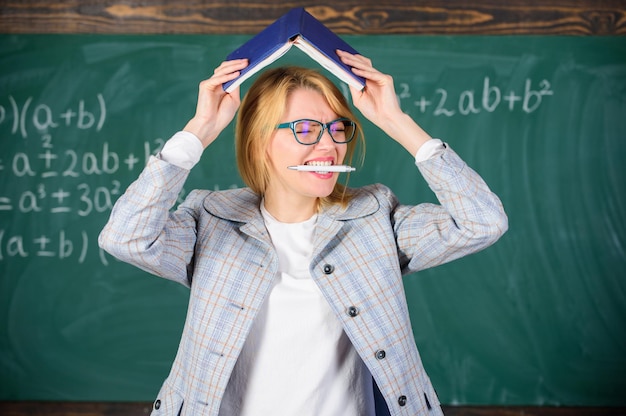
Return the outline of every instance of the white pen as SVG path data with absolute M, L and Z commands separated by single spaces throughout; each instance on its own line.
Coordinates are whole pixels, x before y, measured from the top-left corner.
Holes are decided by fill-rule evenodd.
M 325 166 L 303 165 L 298 165 L 296 166 L 288 166 L 288 169 L 307 172 L 348 172 L 355 171 L 355 168 L 347 165 L 333 165 Z

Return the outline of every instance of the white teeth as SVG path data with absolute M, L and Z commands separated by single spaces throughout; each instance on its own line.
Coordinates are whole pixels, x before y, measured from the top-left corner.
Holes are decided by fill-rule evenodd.
M 329 161 L 309 161 L 311 162 L 306 162 L 306 165 L 317 166 L 331 166 L 333 162 Z

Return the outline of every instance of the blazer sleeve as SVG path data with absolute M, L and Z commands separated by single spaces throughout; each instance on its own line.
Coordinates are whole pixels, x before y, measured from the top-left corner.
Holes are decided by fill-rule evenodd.
M 176 202 L 179 194 L 190 171 L 165 162 L 156 157 L 151 157 L 138 179 L 129 186 L 113 207 L 109 220 L 99 235 L 98 242 L 101 247 L 116 258 L 159 276 L 190 286 L 191 269 L 196 236 L 197 215 L 190 202 L 175 211 L 170 211 Z
M 493 244 L 508 230 L 508 219 L 500 200 L 489 188 L 482 178 L 473 170 L 450 148 L 446 147 L 442 154 L 417 164 L 420 171 L 431 189 L 436 195 L 441 205 L 425 203 L 414 206 L 399 205 L 396 200 L 392 202 L 392 221 L 399 254 L 400 264 L 403 275 L 439 265 L 479 251 Z

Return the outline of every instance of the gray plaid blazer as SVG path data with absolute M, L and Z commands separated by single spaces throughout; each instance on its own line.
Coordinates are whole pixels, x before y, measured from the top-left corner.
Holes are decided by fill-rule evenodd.
M 346 210 L 336 205 L 319 213 L 315 237 L 315 251 L 309 270 L 367 367 L 386 403 L 385 414 L 411 416 L 442 414 L 437 396 L 423 366 L 414 339 L 401 276 L 438 265 L 478 251 L 494 243 L 507 229 L 508 223 L 500 201 L 489 189 L 482 179 L 448 147 L 442 155 L 418 164 L 419 169 L 441 204 L 400 205 L 392 192 L 385 186 L 373 185 L 355 189 L 355 196 Z M 116 257 L 159 276 L 190 286 L 189 308 L 176 358 L 154 404 L 153 415 L 217 415 L 227 383 L 253 321 L 269 291 L 277 271 L 278 261 L 260 212 L 258 196 L 247 188 L 224 191 L 193 191 L 176 210 L 172 210 L 189 172 L 153 157 L 140 176 L 118 200 L 99 238 L 100 246 Z

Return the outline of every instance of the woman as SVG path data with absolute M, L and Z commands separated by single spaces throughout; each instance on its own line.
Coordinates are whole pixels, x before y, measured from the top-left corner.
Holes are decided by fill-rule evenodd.
M 312 70 L 291 67 L 269 70 L 259 77 L 240 104 L 238 89 L 227 95 L 221 84 L 237 77 L 246 60 L 222 62 L 211 78 L 201 83 L 195 116 L 169 141 L 116 204 L 99 240 L 101 246 L 117 257 L 160 276 L 186 284 L 191 290 L 188 313 L 179 349 L 171 371 L 154 404 L 153 415 L 355 415 L 442 415 L 437 396 L 424 370 L 414 341 L 401 276 L 476 252 L 495 242 L 507 228 L 507 219 L 500 202 L 481 179 L 451 149 L 422 130 L 398 105 L 391 77 L 377 71 L 366 57 L 337 51 L 342 60 L 367 81 L 363 91 L 350 89 L 354 106 L 416 158 L 418 168 L 442 204 L 400 205 L 390 190 L 380 184 L 352 190 L 337 184 L 338 173 L 327 172 L 327 166 L 349 164 L 362 132 L 343 95 L 327 78 Z M 175 211 L 170 212 L 192 166 L 238 112 L 236 138 L 238 167 L 248 188 L 218 192 L 193 191 Z M 296 165 L 315 165 L 317 172 L 290 170 Z

